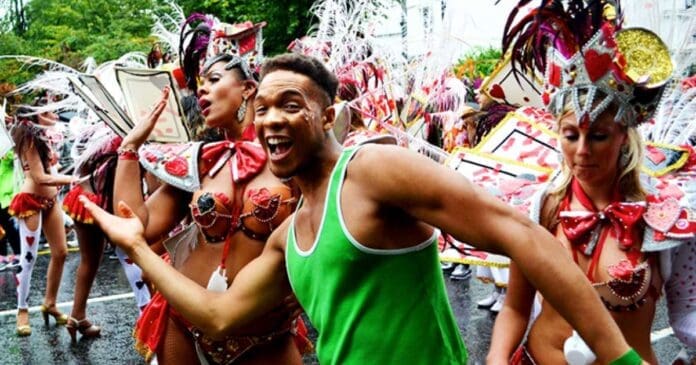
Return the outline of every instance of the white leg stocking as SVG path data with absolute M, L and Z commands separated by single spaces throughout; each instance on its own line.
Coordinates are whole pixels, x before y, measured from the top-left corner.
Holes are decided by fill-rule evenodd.
M 151 296 L 148 288 L 142 280 L 142 270 L 130 260 L 122 250 L 118 246 L 115 250 L 115 252 L 123 268 L 127 278 L 135 295 L 138 308 L 142 308 L 149 303 Z
M 39 211 L 38 228 L 33 231 L 28 228 L 24 219 L 19 219 L 20 251 L 20 266 L 17 271 L 16 276 L 17 283 L 18 309 L 24 309 L 28 308 L 28 300 L 31 277 L 37 256 L 41 230 L 42 213 Z

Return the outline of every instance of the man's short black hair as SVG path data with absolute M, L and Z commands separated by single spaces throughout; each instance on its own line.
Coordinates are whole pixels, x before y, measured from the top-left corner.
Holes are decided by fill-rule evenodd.
M 317 59 L 312 57 L 294 53 L 286 53 L 269 59 L 264 62 L 261 69 L 260 76 L 261 81 L 268 74 L 274 71 L 282 70 L 294 72 L 307 76 L 315 82 L 320 88 L 326 92 L 330 99 L 328 103 L 333 103 L 337 92 L 338 84 L 338 80 L 336 76 L 324 66 L 322 62 Z

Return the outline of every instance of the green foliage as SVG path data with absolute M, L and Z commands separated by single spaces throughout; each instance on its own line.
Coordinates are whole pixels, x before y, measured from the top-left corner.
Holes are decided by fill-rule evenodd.
M 494 70 L 495 66 L 501 57 L 501 53 L 500 49 L 490 47 L 486 48 L 480 47 L 475 47 L 460 58 L 454 66 L 454 71 L 457 77 L 461 78 L 465 77 L 471 80 L 474 80 L 478 78 L 484 78 Z
M 153 14 L 157 14 L 165 8 L 164 0 L 24 0 L 24 11 L 27 27 L 21 34 L 14 28 L 12 0 L 0 0 L 0 4 L 10 9 L 0 21 L 0 55 L 30 55 L 54 60 L 78 69 L 86 57 L 93 57 L 99 63 L 116 58 L 126 53 L 135 51 L 148 52 L 155 40 L 149 35 L 153 24 Z M 223 21 L 233 23 L 247 21 L 257 22 L 265 21 L 269 24 L 264 28 L 264 51 L 267 56 L 284 52 L 291 41 L 306 34 L 312 20 L 309 10 L 314 0 L 293 0 L 289 1 L 267 0 L 250 1 L 246 0 L 178 0 L 178 4 L 183 8 L 185 14 L 200 12 L 214 14 Z M 42 70 L 24 70 L 18 62 L 0 60 L 0 83 L 18 84 L 28 80 L 36 73 Z
M 126 52 L 135 51 L 148 51 L 153 39 L 148 36 L 152 22 L 150 16 L 155 6 L 153 0 L 121 0 L 117 2 L 104 0 L 33 0 L 26 5 L 25 11 L 28 23 L 28 29 L 24 38 L 30 40 L 34 51 L 43 56 L 76 67 L 87 57 L 92 56 L 99 62 L 116 58 Z

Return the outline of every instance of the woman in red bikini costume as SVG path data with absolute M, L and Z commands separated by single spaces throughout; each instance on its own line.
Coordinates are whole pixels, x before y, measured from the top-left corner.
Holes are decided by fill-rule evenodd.
M 195 34 L 182 58 L 189 88 L 196 90 L 207 128 L 218 128 L 227 138 L 221 141 L 162 145 L 151 144 L 141 147 L 151 132 L 159 115 L 165 107 L 169 90 L 165 90 L 149 119 L 141 123 L 124 138 L 119 151 L 114 193 L 114 202 L 123 201 L 133 208 L 145 227 L 145 235 L 149 242 L 158 242 L 189 215 L 193 222 L 172 240 L 178 243 L 170 252 L 172 264 L 183 274 L 210 290 L 224 291 L 233 281 L 237 272 L 262 252 L 266 238 L 293 210 L 296 199 L 291 188 L 276 178 L 267 167 L 265 154 L 260 145 L 249 141 L 254 140 L 253 121 L 254 113 L 248 111 L 256 91 L 256 83 L 246 60 L 238 55 L 250 50 L 236 49 L 236 38 L 240 31 L 249 30 L 247 25 L 216 24 L 208 17 L 195 15 L 188 18 L 188 24 L 200 23 L 191 31 Z M 156 293 L 135 326 L 136 348 L 149 361 L 155 353 L 160 364 L 214 363 L 219 364 L 302 364 L 301 355 L 293 337 L 296 329 L 288 308 L 280 308 L 257 321 L 235 336 L 214 340 L 194 328 Z M 141 172 L 139 162 L 165 183 L 144 202 L 138 182 Z M 211 37 L 206 51 L 195 38 L 202 35 Z M 203 82 L 199 88 L 196 84 L 198 77 Z M 196 57 L 201 57 L 201 68 Z
M 555 236 L 582 269 L 621 329 L 628 343 L 642 359 L 652 364 L 658 363 L 651 346 L 650 335 L 658 300 L 664 290 L 672 326 L 677 336 L 690 347 L 696 345 L 696 261 L 695 222 L 686 202 L 678 192 L 685 186 L 641 175 L 644 146 L 636 127 L 649 118 L 659 98 L 661 85 L 671 72 L 659 75 L 656 68 L 663 66 L 671 69 L 669 55 L 656 35 L 642 29 L 623 29 L 618 31 L 609 23 L 604 23 L 579 51 L 584 54 L 569 58 L 572 53 L 558 52 L 546 60 L 545 101 L 549 110 L 557 116 L 562 162 L 561 182 L 537 198 L 531 214 Z M 572 350 L 585 345 L 572 328 L 552 306 L 542 300 L 542 309 L 523 341 L 536 291 L 512 263 L 508 296 L 495 324 L 488 364 L 530 364 L 595 363 L 589 350 Z M 642 69 L 639 75 L 649 75 L 653 88 L 638 84 L 628 76 L 635 62 L 625 50 L 622 37 L 639 38 L 641 46 L 655 50 L 653 69 Z M 677 167 L 683 170 L 694 170 L 693 148 L 681 152 L 691 156 L 687 163 Z M 595 56 L 607 55 L 609 62 L 604 68 Z M 615 364 L 640 363 L 640 358 L 634 357 Z
M 78 148 L 79 159 L 75 161 L 75 168 L 82 181 L 72 187 L 63 200 L 63 208 L 71 217 L 75 223 L 74 227 L 80 249 L 80 262 L 76 271 L 73 306 L 66 327 L 73 343 L 76 343 L 78 331 L 83 339 L 101 336 L 101 327 L 94 324 L 87 318 L 87 299 L 97 273 L 106 242 L 103 231 L 97 226 L 78 198 L 83 195 L 106 210 L 113 212 L 112 206 L 114 178 L 117 159 L 117 149 L 121 143 L 121 138 L 112 132 L 103 124 L 98 124 L 84 131 L 72 148 Z M 143 284 L 140 268 L 116 251 L 134 294 L 138 307 L 142 309 L 150 299 L 149 288 Z
M 31 277 L 37 257 L 40 235 L 42 230 L 49 244 L 50 250 L 50 261 L 48 267 L 44 300 L 40 309 L 47 325 L 50 316 L 54 317 L 56 324 L 61 325 L 67 322 L 68 317 L 56 308 L 56 299 L 67 251 L 66 236 L 61 208 L 55 203 L 59 186 L 70 184 L 75 179 L 71 176 L 56 173 L 57 156 L 51 149 L 46 137 L 46 129 L 54 125 L 59 118 L 52 112 L 38 112 L 32 108 L 20 108 L 16 114 L 21 118 L 13 128 L 11 133 L 15 146 L 15 151 L 23 168 L 25 178 L 20 191 L 13 199 L 8 210 L 10 214 L 18 219 L 21 245 L 20 267 L 16 274 L 18 307 L 16 332 L 20 336 L 27 336 L 31 334 L 28 312 L 28 300 Z M 48 99 L 42 96 L 34 106 L 39 108 L 47 103 Z

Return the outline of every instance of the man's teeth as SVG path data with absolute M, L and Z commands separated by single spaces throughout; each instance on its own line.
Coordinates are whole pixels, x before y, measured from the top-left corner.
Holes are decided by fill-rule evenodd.
M 287 150 L 292 144 L 292 140 L 288 138 L 284 137 L 268 137 L 266 140 L 268 146 L 271 153 L 275 153 L 277 152 L 281 153 Z
M 291 142 L 290 139 L 281 137 L 271 137 L 267 138 L 267 143 L 270 145 L 277 145 L 281 143 L 284 143 Z

